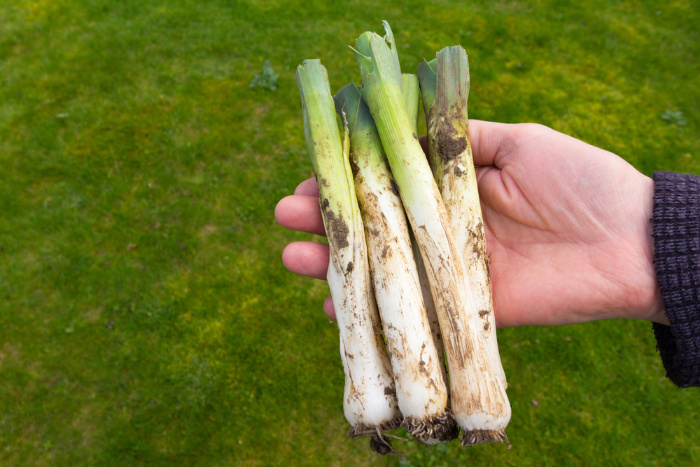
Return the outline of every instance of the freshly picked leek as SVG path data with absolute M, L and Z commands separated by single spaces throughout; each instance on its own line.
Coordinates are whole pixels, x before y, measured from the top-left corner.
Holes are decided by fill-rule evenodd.
M 485 233 L 469 134 L 467 101 L 470 87 L 469 67 L 467 54 L 461 46 L 445 47 L 437 53 L 437 58 L 429 63 L 424 60 L 420 63 L 418 70 L 428 131 L 429 161 L 436 182 L 444 202 L 458 246 L 462 254 L 470 284 L 475 293 L 477 308 L 482 321 L 482 330 L 495 369 L 499 374 L 502 384 L 506 387 L 506 378 L 502 367 L 497 343 L 489 267 L 489 258 L 486 247 Z
M 384 152 L 371 115 L 357 87 L 351 83 L 339 91 L 334 98 L 337 111 L 347 123 L 350 136 L 350 155 L 357 197 L 360 205 L 367 243 L 372 280 L 396 384 L 396 394 L 403 419 L 402 426 L 421 441 L 428 444 L 455 439 L 458 430 L 447 408 L 447 385 L 440 357 L 443 348 L 436 348 L 427 314 L 403 208 L 394 180 L 389 170 Z M 415 99 L 417 116 L 418 88 L 414 87 Z
M 448 362 L 452 413 L 462 430 L 462 443 L 468 445 L 505 440 L 505 428 L 512 412 L 499 373 L 487 348 L 475 295 L 469 286 L 466 269 L 443 201 L 408 115 L 402 96 L 401 76 L 395 42 L 389 26 L 385 21 L 386 36 L 382 37 L 372 32 L 367 32 L 359 37 L 353 50 L 363 78 L 362 96 L 368 105 L 375 122 L 405 209 L 423 258 L 438 316 Z
M 353 438 L 366 435 L 373 436 L 372 446 L 381 449 L 389 445 L 379 443 L 383 432 L 398 427 L 401 421 L 391 364 L 381 334 L 381 327 L 371 284 L 364 232 L 349 161 L 349 138 L 346 126 L 344 141 L 341 141 L 333 99 L 331 95 L 326 70 L 318 60 L 305 60 L 297 69 L 297 80 L 302 102 L 305 139 L 319 185 L 321 210 L 330 250 L 330 261 L 327 277 L 333 299 L 340 337 L 340 350 L 345 376 L 343 405 L 345 417 L 352 427 L 348 435 Z

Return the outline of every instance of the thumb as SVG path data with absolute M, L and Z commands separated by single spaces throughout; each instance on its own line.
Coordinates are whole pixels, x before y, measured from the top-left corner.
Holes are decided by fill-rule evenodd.
M 478 166 L 494 166 L 499 167 L 500 155 L 505 153 L 504 148 L 509 146 L 513 140 L 512 135 L 516 131 L 517 124 L 507 124 L 492 122 L 470 119 L 469 121 L 470 143 L 471 141 L 474 164 Z

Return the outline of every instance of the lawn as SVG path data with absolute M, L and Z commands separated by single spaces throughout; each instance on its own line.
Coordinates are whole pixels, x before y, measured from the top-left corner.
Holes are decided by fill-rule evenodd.
M 649 322 L 610 321 L 555 328 L 523 328 L 500 330 L 499 339 L 514 414 L 508 432 L 513 449 L 499 445 L 462 448 L 455 443 L 426 449 L 412 443 L 400 445 L 404 458 L 378 458 L 363 441 L 349 441 L 342 411 L 343 379 L 336 328 L 321 312 L 327 284 L 288 273 L 279 260 L 284 244 L 313 236 L 284 230 L 272 218 L 276 202 L 312 173 L 304 142 L 295 68 L 305 58 L 321 58 L 328 69 L 333 92 L 360 75 L 347 47 L 364 29 L 380 30 L 382 18 L 393 26 L 405 72 L 446 45 L 463 44 L 470 56 L 472 85 L 470 116 L 504 122 L 538 122 L 621 155 L 646 175 L 661 169 L 700 174 L 700 12 L 695 1 L 501 1 L 371 2 L 175 0 L 5 0 L 0 7 L 0 465 L 449 465 L 466 463 L 528 465 L 697 465 L 700 461 L 700 391 L 678 389 L 665 378 Z M 279 77 L 277 90 L 247 87 L 268 59 Z

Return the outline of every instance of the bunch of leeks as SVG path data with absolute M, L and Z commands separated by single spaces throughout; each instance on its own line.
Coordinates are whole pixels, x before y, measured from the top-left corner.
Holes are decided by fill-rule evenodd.
M 349 83 L 332 98 L 326 72 L 319 60 L 306 60 L 296 71 L 302 102 L 305 136 L 319 186 L 321 210 L 330 248 L 329 282 L 340 333 L 341 358 L 345 372 L 344 412 L 351 425 L 350 437 L 371 436 L 371 447 L 380 453 L 395 452 L 385 432 L 400 426 L 427 445 L 457 438 L 459 426 L 463 445 L 508 441 L 504 432 L 512 412 L 505 392 L 506 382 L 497 347 L 484 231 L 469 138 L 466 104 L 469 90 L 469 73 L 466 53 L 460 46 L 444 48 L 431 63 L 422 61 L 417 75 L 402 74 L 394 38 L 386 21 L 384 37 L 369 31 L 360 36 L 352 50 L 362 75 L 362 87 Z M 417 136 L 419 81 L 428 130 L 429 158 L 425 157 Z

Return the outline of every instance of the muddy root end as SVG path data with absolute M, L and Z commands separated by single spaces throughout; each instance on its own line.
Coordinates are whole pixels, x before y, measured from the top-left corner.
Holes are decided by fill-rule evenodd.
M 385 422 L 378 426 L 372 426 L 361 424 L 355 425 L 348 431 L 347 436 L 353 440 L 361 437 L 368 436 L 376 436 L 378 429 L 380 433 L 381 432 L 389 431 L 393 430 L 397 428 L 401 425 L 401 421 L 400 417 L 395 419 L 387 422 Z
M 380 438 L 376 435 L 370 438 L 370 446 L 373 451 L 383 456 L 391 453 L 396 454 L 398 453 L 394 447 L 389 439 L 385 438 Z
M 459 434 L 459 429 L 450 411 L 447 411 L 440 416 L 421 420 L 410 417 L 405 418 L 401 424 L 402 427 L 424 444 L 436 444 L 436 442 L 446 442 L 457 438 Z
M 468 446 L 466 447 L 487 443 L 507 443 L 509 450 L 511 445 L 504 430 L 474 430 L 469 432 L 463 431 L 460 439 L 463 446 Z

